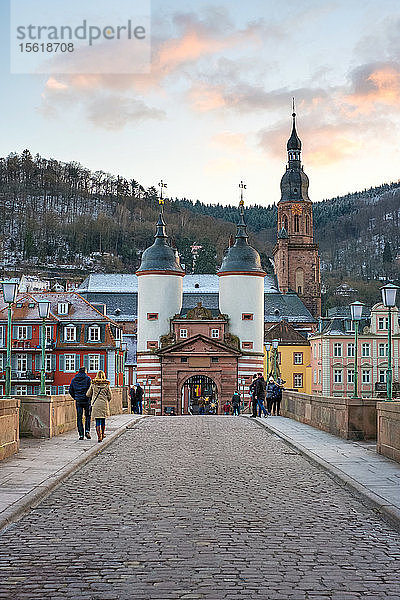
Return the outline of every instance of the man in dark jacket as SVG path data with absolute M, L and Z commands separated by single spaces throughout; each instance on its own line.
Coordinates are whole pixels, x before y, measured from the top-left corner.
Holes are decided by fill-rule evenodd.
M 255 388 L 255 395 L 257 399 L 258 409 L 258 416 L 261 417 L 261 412 L 263 412 L 265 418 L 267 415 L 267 411 L 264 405 L 265 397 L 266 383 L 262 373 L 258 373 Z
M 86 393 L 90 387 L 91 381 L 90 377 L 88 376 L 86 367 L 81 367 L 78 373 L 72 380 L 69 389 L 69 393 L 74 399 L 76 403 L 77 419 L 77 426 L 80 440 L 84 440 L 84 430 L 82 418 L 85 413 L 85 435 L 87 439 L 91 439 L 90 430 L 90 423 L 91 403 L 89 398 L 87 398 Z
M 251 399 L 251 403 L 252 413 L 251 417 L 255 418 L 257 415 L 257 399 L 256 394 L 257 374 L 253 374 L 252 382 L 249 387 L 249 394 Z
M 240 415 L 240 409 L 241 397 L 238 391 L 235 391 L 232 397 L 232 401 L 233 415 Z
M 136 397 L 136 389 L 133 385 L 129 390 L 129 394 L 131 403 L 131 412 L 135 414 L 139 413 L 138 412 L 138 407 Z
M 137 409 L 139 414 L 142 414 L 142 404 L 144 392 L 143 388 L 141 387 L 139 383 L 137 383 L 136 386 L 136 392 L 135 397 Z

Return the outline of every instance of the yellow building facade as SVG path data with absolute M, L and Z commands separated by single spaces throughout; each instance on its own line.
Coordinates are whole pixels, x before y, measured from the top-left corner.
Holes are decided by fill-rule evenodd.
M 264 375 L 265 379 L 274 374 L 275 362 L 275 351 L 276 353 L 276 359 L 277 375 L 285 381 L 284 388 L 294 390 L 305 393 L 311 394 L 311 348 L 309 342 L 288 323 L 282 320 L 280 323 L 271 327 L 265 334 L 265 344 L 270 344 L 271 348 L 268 353 L 264 346 Z M 278 347 L 276 351 L 272 348 L 272 340 L 278 340 Z

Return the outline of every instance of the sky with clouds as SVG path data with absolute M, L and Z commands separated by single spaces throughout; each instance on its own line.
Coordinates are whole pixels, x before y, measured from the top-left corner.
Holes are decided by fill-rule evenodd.
M 6 0 L 0 0 L 0 11 L 3 47 L 0 57 L 3 84 L 0 103 L 2 117 L 1 156 L 25 149 L 64 161 L 78 161 L 88 168 L 134 178 L 147 187 L 164 179 L 169 195 L 225 204 L 238 202 L 238 183 L 243 179 L 247 185 L 247 203 L 267 205 L 279 200 L 279 185 L 286 163 L 286 144 L 291 128 L 291 98 L 295 95 L 299 134 L 303 143 L 303 165 L 310 179 L 310 198 L 315 201 L 399 179 L 400 147 L 400 3 L 396 0 L 223 0 L 214 3 L 201 0 L 152 0 L 152 68 L 148 74 L 10 75 L 9 54 L 9 8 Z

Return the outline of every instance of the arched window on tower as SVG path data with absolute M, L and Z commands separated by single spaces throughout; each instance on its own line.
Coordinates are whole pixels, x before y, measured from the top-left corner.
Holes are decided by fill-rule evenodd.
M 310 232 L 310 219 L 309 215 L 306 215 L 305 225 L 306 233 L 307 234 L 311 233 Z
M 303 294 L 304 288 L 304 271 L 302 268 L 298 268 L 297 267 L 295 276 L 296 280 L 296 291 L 299 295 Z
M 295 233 L 299 233 L 300 228 L 300 224 L 299 215 L 295 214 L 297 215 L 294 215 L 294 231 Z
M 283 229 L 284 227 L 287 233 L 288 231 L 288 219 L 286 215 L 283 215 L 281 225 Z

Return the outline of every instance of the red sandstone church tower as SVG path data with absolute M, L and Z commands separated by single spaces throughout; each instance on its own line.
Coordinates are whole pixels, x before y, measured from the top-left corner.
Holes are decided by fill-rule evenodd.
M 278 204 L 278 233 L 277 242 L 273 252 L 276 274 L 281 292 L 286 293 L 290 290 L 296 292 L 304 304 L 315 318 L 321 317 L 320 265 L 317 244 L 314 243 L 313 234 L 312 203 L 308 196 L 309 179 L 305 173 L 301 164 L 301 141 L 296 133 L 295 112 L 293 112 L 293 126 L 291 135 L 287 143 L 288 159 L 288 165 L 281 181 L 281 198 Z

